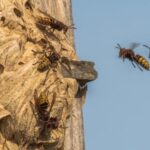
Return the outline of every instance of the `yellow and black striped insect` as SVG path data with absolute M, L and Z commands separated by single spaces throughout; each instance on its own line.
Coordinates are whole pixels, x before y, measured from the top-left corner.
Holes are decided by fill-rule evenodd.
M 36 65 L 38 62 L 37 70 L 41 72 L 43 72 L 49 69 L 50 65 L 51 65 L 49 59 L 48 58 L 44 56 L 41 60 L 35 63 Z
M 61 58 L 59 54 L 55 51 L 53 50 L 49 50 L 49 51 L 47 50 L 40 52 L 32 50 L 34 54 L 42 54 L 42 56 L 39 61 L 38 61 L 34 64 L 32 65 L 38 64 L 37 69 L 40 73 L 41 72 L 47 71 L 45 78 L 43 82 L 44 85 L 46 81 L 50 70 L 53 69 L 51 70 L 56 71 L 56 69 L 58 65 L 59 61 L 60 63 L 60 58 Z
M 33 54 L 39 54 L 37 53 L 42 54 L 43 54 L 43 55 L 40 60 L 41 61 L 36 62 L 34 65 L 38 63 L 39 64 L 37 68 L 38 71 L 43 72 L 49 69 L 49 68 L 53 68 L 53 69 L 57 67 L 58 61 L 59 61 L 61 57 L 60 56 L 56 51 L 52 50 L 40 52 L 38 52 L 31 50 L 35 53 Z
M 40 10 L 39 9 L 40 12 L 47 16 L 48 17 L 39 17 L 37 23 L 38 24 L 40 24 L 44 26 L 49 26 L 54 32 L 54 30 L 63 31 L 64 34 L 67 34 L 65 33 L 69 30 L 67 29 L 76 29 L 74 26 L 74 24 L 70 25 L 67 25 L 51 16 L 44 12 Z
M 69 25 L 66 25 L 62 22 L 53 18 L 54 19 L 51 19 L 50 25 L 53 30 L 54 32 L 54 30 L 63 31 L 63 32 L 65 35 L 68 30 L 69 29 L 75 29 L 74 24 L 67 26 Z
M 35 88 L 34 95 L 34 100 L 36 111 L 38 115 L 37 122 L 38 120 L 40 127 L 41 125 L 41 133 L 40 133 L 41 135 L 44 131 L 45 130 L 48 128 L 55 129 L 58 127 L 58 119 L 53 117 L 50 117 L 50 113 L 54 104 L 56 97 L 56 93 L 54 93 L 53 98 L 51 103 L 51 107 L 49 104 L 48 97 L 48 91 L 46 94 L 46 91 L 42 91 L 38 97 L 38 93 L 36 89 Z M 31 103 L 32 105 L 32 102 Z
M 46 95 L 45 91 L 43 91 L 41 92 L 39 98 L 37 95 L 37 91 L 36 89 L 34 94 L 36 106 L 37 106 L 39 110 L 40 109 L 44 110 L 48 108 L 49 103 L 48 102 L 48 98 L 47 100 L 48 95 Z
M 47 41 L 44 39 L 41 40 L 43 41 L 45 46 L 43 46 L 47 48 L 46 49 L 42 51 L 36 51 L 32 50 L 32 53 L 33 51 L 34 55 L 39 54 L 43 54 L 41 55 L 42 57 L 38 60 L 40 61 L 38 61 L 34 64 L 32 65 L 38 64 L 37 69 L 38 71 L 43 72 L 47 70 L 46 76 L 44 81 L 43 82 L 44 85 L 46 81 L 50 70 L 52 69 L 55 73 L 57 70 L 56 71 L 57 67 L 61 65 L 62 66 L 66 68 L 67 67 L 63 64 L 66 64 L 70 70 L 69 61 L 67 57 L 61 57 L 59 53 L 57 52 L 56 51 L 52 44 Z M 47 45 L 49 46 L 46 46 Z
M 132 43 L 131 47 L 129 48 L 123 48 L 119 45 L 121 44 L 117 44 L 117 47 L 116 48 L 120 49 L 119 53 L 119 57 L 123 59 L 123 61 L 126 59 L 128 59 L 132 64 L 134 68 L 136 67 L 135 64 L 136 64 L 138 68 L 142 71 L 143 71 L 142 67 L 143 68 L 147 70 L 149 70 L 150 68 L 149 62 L 142 56 L 137 54 L 134 54 L 136 53 L 132 50 L 135 48 L 139 46 L 139 44 L 137 43 Z

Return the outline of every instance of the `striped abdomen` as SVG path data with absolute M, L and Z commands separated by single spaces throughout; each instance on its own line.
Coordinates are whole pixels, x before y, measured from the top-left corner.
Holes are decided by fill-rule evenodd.
M 39 64 L 37 68 L 38 71 L 42 72 L 46 71 L 49 67 L 50 66 L 50 62 L 48 58 L 44 57 L 43 59 Z
M 137 63 L 141 65 L 144 69 L 149 70 L 150 68 L 149 62 L 142 56 L 138 55 L 135 55 L 135 59 Z
M 39 98 L 39 105 L 40 109 L 44 110 L 48 108 L 49 103 L 48 102 L 47 96 L 46 96 L 45 92 L 41 92 Z

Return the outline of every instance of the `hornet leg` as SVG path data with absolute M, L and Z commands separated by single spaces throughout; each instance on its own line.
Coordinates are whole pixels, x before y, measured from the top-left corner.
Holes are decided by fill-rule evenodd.
M 135 62 L 138 68 L 142 71 L 143 71 L 143 70 L 135 60 Z
M 134 64 L 132 60 L 131 62 L 134 68 L 136 68 L 135 64 Z

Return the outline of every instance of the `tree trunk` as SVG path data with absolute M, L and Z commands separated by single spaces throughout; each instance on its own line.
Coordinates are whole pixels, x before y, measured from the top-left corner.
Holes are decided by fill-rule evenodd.
M 26 2 L 26 0 L 0 0 L 0 14 L 1 18 L 0 23 L 0 96 L 0 150 L 42 150 L 50 150 L 48 149 L 57 150 L 84 150 L 83 122 L 82 115 L 82 102 L 78 99 L 75 96 L 78 90 L 78 82 L 72 78 L 64 78 L 61 71 L 62 65 L 60 61 L 55 62 L 51 62 L 50 67 L 40 70 L 39 68 L 47 58 L 46 56 L 52 54 L 53 50 L 62 57 L 63 57 L 73 60 L 77 60 L 77 58 L 74 47 L 73 30 L 68 30 L 66 35 L 61 31 L 56 30 L 54 31 L 46 26 L 38 26 L 37 22 L 42 18 L 49 17 L 47 14 L 68 25 L 72 25 L 71 0 L 34 0 Z M 39 104 L 42 98 L 39 96 L 42 92 L 48 101 L 48 109 L 44 111 L 51 114 L 49 118 L 45 123 L 44 119 L 39 117 L 42 113 L 42 118 L 44 115 L 39 109 Z M 48 122 L 52 117 L 58 121 L 54 121 L 54 127 L 52 126 L 52 122 Z M 37 91 L 38 96 L 35 96 Z

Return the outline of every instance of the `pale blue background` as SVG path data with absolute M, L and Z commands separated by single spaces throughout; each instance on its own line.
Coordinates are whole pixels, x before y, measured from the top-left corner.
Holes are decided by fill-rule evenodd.
M 138 68 L 133 68 L 132 64 L 127 61 L 127 60 L 123 63 L 121 59 L 118 58 L 118 50 L 114 48 L 118 42 L 124 47 L 128 47 L 131 42 L 139 42 L 143 44 L 150 44 L 150 0 L 77 0 L 73 0 L 73 11 L 74 21 L 77 28 L 75 32 L 77 53 L 81 59 L 95 61 L 97 70 L 99 74 L 99 78 L 95 81 L 90 83 L 86 101 L 84 108 L 85 136 L 86 150 L 150 150 L 150 72 L 148 71 L 141 72 Z M 141 54 L 148 59 L 148 50 L 141 46 L 134 50 L 135 52 Z

